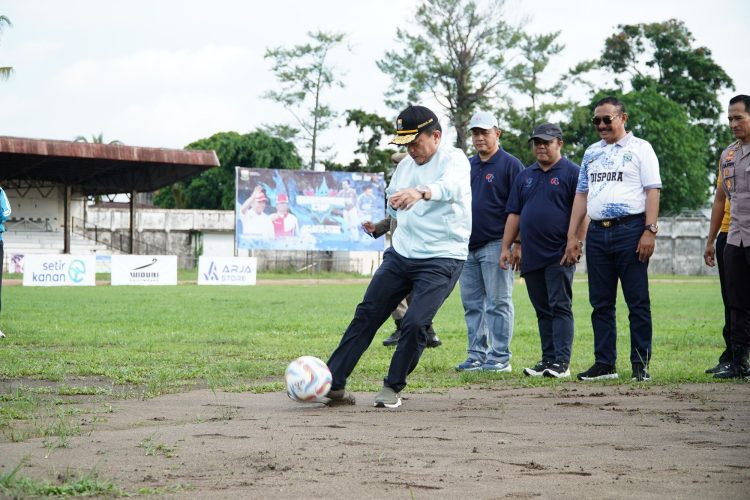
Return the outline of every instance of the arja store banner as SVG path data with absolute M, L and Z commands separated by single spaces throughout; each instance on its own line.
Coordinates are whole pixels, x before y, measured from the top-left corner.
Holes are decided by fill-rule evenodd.
M 50 255 L 32 254 L 26 254 L 23 260 L 23 286 L 95 286 L 96 262 L 94 255 L 77 255 L 54 254 Z
M 255 285 L 257 272 L 257 259 L 253 257 L 238 258 L 230 257 L 213 257 L 199 256 L 198 285 Z
M 366 220 L 377 222 L 385 217 L 384 173 L 320 172 L 295 170 L 236 168 L 236 245 L 238 249 L 257 249 L 335 251 L 384 251 L 384 238 L 374 239 L 361 229 L 361 223 Z
M 111 282 L 112 286 L 123 285 L 177 285 L 177 256 L 173 255 L 112 255 L 111 262 Z

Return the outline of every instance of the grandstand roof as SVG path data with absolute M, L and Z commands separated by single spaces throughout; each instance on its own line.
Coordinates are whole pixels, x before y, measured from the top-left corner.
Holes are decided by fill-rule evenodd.
M 178 181 L 198 174 L 207 169 L 219 166 L 219 161 L 214 151 L 183 150 L 129 146 L 120 144 L 103 144 L 0 136 L 0 183 L 14 180 L 45 181 L 66 184 L 78 189 L 85 195 L 138 192 L 150 192 Z

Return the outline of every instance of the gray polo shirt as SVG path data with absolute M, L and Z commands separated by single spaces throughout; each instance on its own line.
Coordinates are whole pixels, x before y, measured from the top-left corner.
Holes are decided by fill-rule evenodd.
M 721 169 L 721 182 L 726 194 L 731 198 L 730 221 L 727 243 L 736 246 L 742 245 L 746 248 L 750 248 L 750 144 L 742 144 L 738 141 L 725 149 L 722 153 L 720 161 Z

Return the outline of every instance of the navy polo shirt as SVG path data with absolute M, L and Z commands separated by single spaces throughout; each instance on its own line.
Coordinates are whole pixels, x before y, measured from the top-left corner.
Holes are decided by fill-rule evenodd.
M 497 241 L 502 239 L 507 217 L 506 205 L 514 180 L 524 168 L 520 160 L 500 148 L 487 162 L 482 162 L 478 154 L 473 156 L 469 159 L 471 170 L 472 212 L 472 230 L 469 243 L 469 250 L 474 251 L 492 241 Z
M 522 241 L 521 275 L 538 270 L 560 261 L 567 245 L 567 235 L 580 167 L 566 158 L 562 158 L 546 172 L 541 169 L 538 163 L 534 163 L 516 177 L 507 206 L 508 213 L 520 214 L 520 230 Z

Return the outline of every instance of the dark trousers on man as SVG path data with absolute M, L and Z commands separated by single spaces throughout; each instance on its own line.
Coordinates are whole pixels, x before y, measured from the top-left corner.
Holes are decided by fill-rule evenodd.
M 407 311 L 401 322 L 401 335 L 391 361 L 389 370 L 383 384 L 399 392 L 406 386 L 406 377 L 416 367 L 426 343 L 426 325 L 430 325 L 439 308 L 452 291 L 460 275 L 464 261 L 446 258 L 411 259 L 399 255 L 392 247 L 384 252 L 384 259 L 366 290 L 363 300 L 357 307 L 353 318 L 336 349 L 327 362 L 332 374 L 332 391 L 344 388 L 347 380 L 360 358 L 372 342 L 375 334 L 401 300 L 411 293 L 411 300 Z
M 556 263 L 544 268 L 523 274 L 530 300 L 536 312 L 541 342 L 542 354 L 542 360 L 568 365 L 570 362 L 574 332 L 574 323 L 572 311 L 572 282 L 575 271 L 575 266 L 566 267 Z
M 727 289 L 731 315 L 731 341 L 734 346 L 750 347 L 750 247 L 727 244 L 724 251 L 724 263 L 726 270 Z
M 629 310 L 631 349 L 630 357 L 631 363 L 647 366 L 651 355 L 652 327 L 648 281 L 648 262 L 639 262 L 636 250 L 640 239 L 644 231 L 645 217 L 637 217 L 608 228 L 601 227 L 592 222 L 589 227 L 586 243 L 586 260 L 588 272 L 590 302 L 593 309 L 591 317 L 594 336 L 595 361 L 614 367 L 617 359 L 616 304 L 618 279 L 621 284 L 624 297 Z
M 732 361 L 731 335 L 731 317 L 726 280 L 726 267 L 724 261 L 724 253 L 726 245 L 727 236 L 727 232 L 720 232 L 717 237 L 715 246 L 716 250 L 716 259 L 719 275 L 722 300 L 724 308 L 724 324 L 722 329 L 722 333 L 725 344 L 725 349 L 719 357 L 719 363 L 724 364 L 728 363 Z

